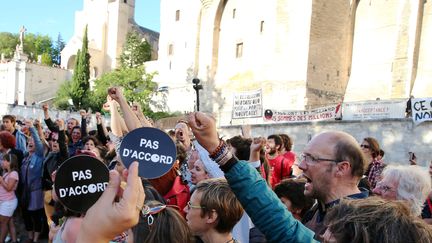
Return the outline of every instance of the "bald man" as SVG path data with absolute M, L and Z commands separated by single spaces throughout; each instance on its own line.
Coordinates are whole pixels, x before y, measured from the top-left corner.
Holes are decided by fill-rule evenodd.
M 336 131 L 321 133 L 314 137 L 306 147 L 301 157 L 301 163 L 299 167 L 308 181 L 305 188 L 305 194 L 316 198 L 319 202 L 310 213 L 308 218 L 303 222 L 309 227 L 307 228 L 294 218 L 254 168 L 244 161 L 240 161 L 229 151 L 229 147 L 225 145 L 223 141 L 219 141 L 214 120 L 204 113 L 198 112 L 189 114 L 188 122 L 196 138 L 225 173 L 226 178 L 232 190 L 254 223 L 265 235 L 268 242 L 315 242 L 315 240 L 322 240 L 322 236 L 325 231 L 324 220 L 327 210 L 338 203 L 341 198 L 364 198 L 368 196 L 368 190 L 359 190 L 357 185 L 364 172 L 365 159 L 358 143 L 352 136 L 346 133 Z
M 303 175 L 307 180 L 304 193 L 307 196 L 317 199 L 318 203 L 309 211 L 302 221 L 307 227 L 315 232 L 315 239 L 322 240 L 321 236 L 326 230 L 324 223 L 325 216 L 328 210 L 338 203 L 340 199 L 346 197 L 354 199 L 364 198 L 368 197 L 368 191 L 365 189 L 359 190 L 358 184 L 364 172 L 365 160 L 362 152 L 356 140 L 350 135 L 346 133 L 337 131 L 331 131 L 318 134 L 307 144 L 301 157 L 301 161 L 299 168 L 303 171 Z

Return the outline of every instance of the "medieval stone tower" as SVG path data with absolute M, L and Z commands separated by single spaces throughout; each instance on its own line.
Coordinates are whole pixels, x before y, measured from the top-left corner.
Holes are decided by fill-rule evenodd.
M 158 42 L 159 34 L 155 32 L 137 25 L 134 20 L 135 4 L 135 0 L 84 0 L 83 11 L 77 11 L 75 15 L 75 28 L 73 37 L 68 42 L 61 55 L 62 59 L 61 66 L 68 69 L 73 69 L 75 64 L 76 51 L 82 47 L 82 38 L 86 24 L 88 27 L 89 51 L 91 57 L 90 61 L 91 71 L 91 78 L 95 78 L 106 72 L 118 67 L 118 59 L 122 51 L 123 44 L 125 43 L 128 31 L 135 29 L 152 45 L 154 52 L 154 58 L 157 57 Z
M 169 87 L 184 88 L 184 92 L 189 94 L 190 99 L 182 99 L 180 110 L 189 110 L 193 107 L 194 97 L 190 81 L 197 76 L 203 83 L 201 104 L 202 110 L 215 112 L 221 116 L 230 116 L 232 105 L 232 93 L 237 92 L 262 89 L 264 109 L 300 110 L 343 101 L 407 98 L 411 95 L 418 97 L 432 95 L 432 63 L 430 43 L 432 39 L 432 2 L 422 0 L 333 0 L 268 0 L 161 0 L 161 35 L 159 45 L 159 64 L 160 82 Z

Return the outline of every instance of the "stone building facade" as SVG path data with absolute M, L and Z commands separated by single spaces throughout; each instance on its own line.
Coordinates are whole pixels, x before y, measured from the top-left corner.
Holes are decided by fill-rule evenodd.
M 126 36 L 129 31 L 134 30 L 141 34 L 145 40 L 151 44 L 154 51 L 152 54 L 153 59 L 157 58 L 158 43 L 159 33 L 143 27 L 136 24 L 134 19 L 135 13 L 135 0 L 84 0 L 83 10 L 75 12 L 75 25 L 74 34 L 61 53 L 62 61 L 61 66 L 70 70 L 74 69 L 77 50 L 81 49 L 84 30 L 87 24 L 88 28 L 89 52 L 91 57 L 90 62 L 90 67 L 91 79 L 99 78 L 103 73 L 111 71 L 119 66 L 119 58 L 126 40 Z
M 39 103 L 49 101 L 53 99 L 56 95 L 56 93 L 62 83 L 67 80 L 71 79 L 72 73 L 67 70 L 43 65 L 36 63 L 31 63 L 20 60 L 12 60 L 6 63 L 0 63 L 0 88 L 0 103 L 9 104 L 13 104 L 16 102 L 21 105 L 23 105 L 25 101 L 29 106 L 32 102 Z
M 153 65 L 159 72 L 158 82 L 167 88 L 170 97 L 175 100 L 167 101 L 171 110 L 193 110 L 195 97 L 191 81 L 195 77 L 200 79 L 204 87 L 201 93 L 200 110 L 231 115 L 233 93 L 237 92 L 262 89 L 265 107 L 292 110 L 301 110 L 344 101 L 407 98 L 411 95 L 418 97 L 430 97 L 432 93 L 432 60 L 430 43 L 432 39 L 432 2 L 421 0 L 333 0 L 272 0 L 266 1 L 248 0 L 161 0 L 161 30 L 157 65 Z

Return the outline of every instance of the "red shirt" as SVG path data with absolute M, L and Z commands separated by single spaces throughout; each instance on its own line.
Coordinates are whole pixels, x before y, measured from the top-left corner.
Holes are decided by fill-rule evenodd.
M 291 167 L 295 160 L 295 154 L 294 156 L 294 160 L 290 160 L 284 157 L 284 155 L 279 155 L 272 159 L 271 159 L 267 157 L 269 164 L 271 168 L 270 181 L 271 187 L 273 188 L 278 184 L 279 184 L 282 179 L 287 178 L 291 175 Z

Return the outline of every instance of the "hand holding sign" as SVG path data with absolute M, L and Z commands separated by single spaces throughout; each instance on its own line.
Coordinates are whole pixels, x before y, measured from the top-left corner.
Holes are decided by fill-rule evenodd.
M 102 162 L 95 158 L 89 156 L 81 155 L 70 158 L 63 163 L 57 171 L 55 183 L 55 191 L 61 203 L 70 210 L 79 213 L 85 213 L 98 199 L 105 189 L 108 184 L 108 168 Z
M 120 154 L 122 161 L 126 167 L 135 161 L 139 161 L 139 176 L 149 179 L 157 178 L 165 174 L 174 166 L 176 159 L 176 148 L 174 142 L 166 133 L 159 130 L 159 129 L 148 127 L 141 127 L 130 132 L 124 137 L 120 146 Z
M 127 185 L 120 200 L 116 203 L 115 198 L 120 185 L 120 176 L 117 171 L 109 171 L 109 183 L 105 191 L 99 199 L 87 212 L 82 224 L 79 234 L 77 238 L 77 242 L 108 242 L 117 235 L 127 230 L 137 224 L 139 220 L 140 210 L 144 206 L 145 193 L 140 179 L 138 176 L 138 162 L 133 162 L 130 166 L 127 172 Z

